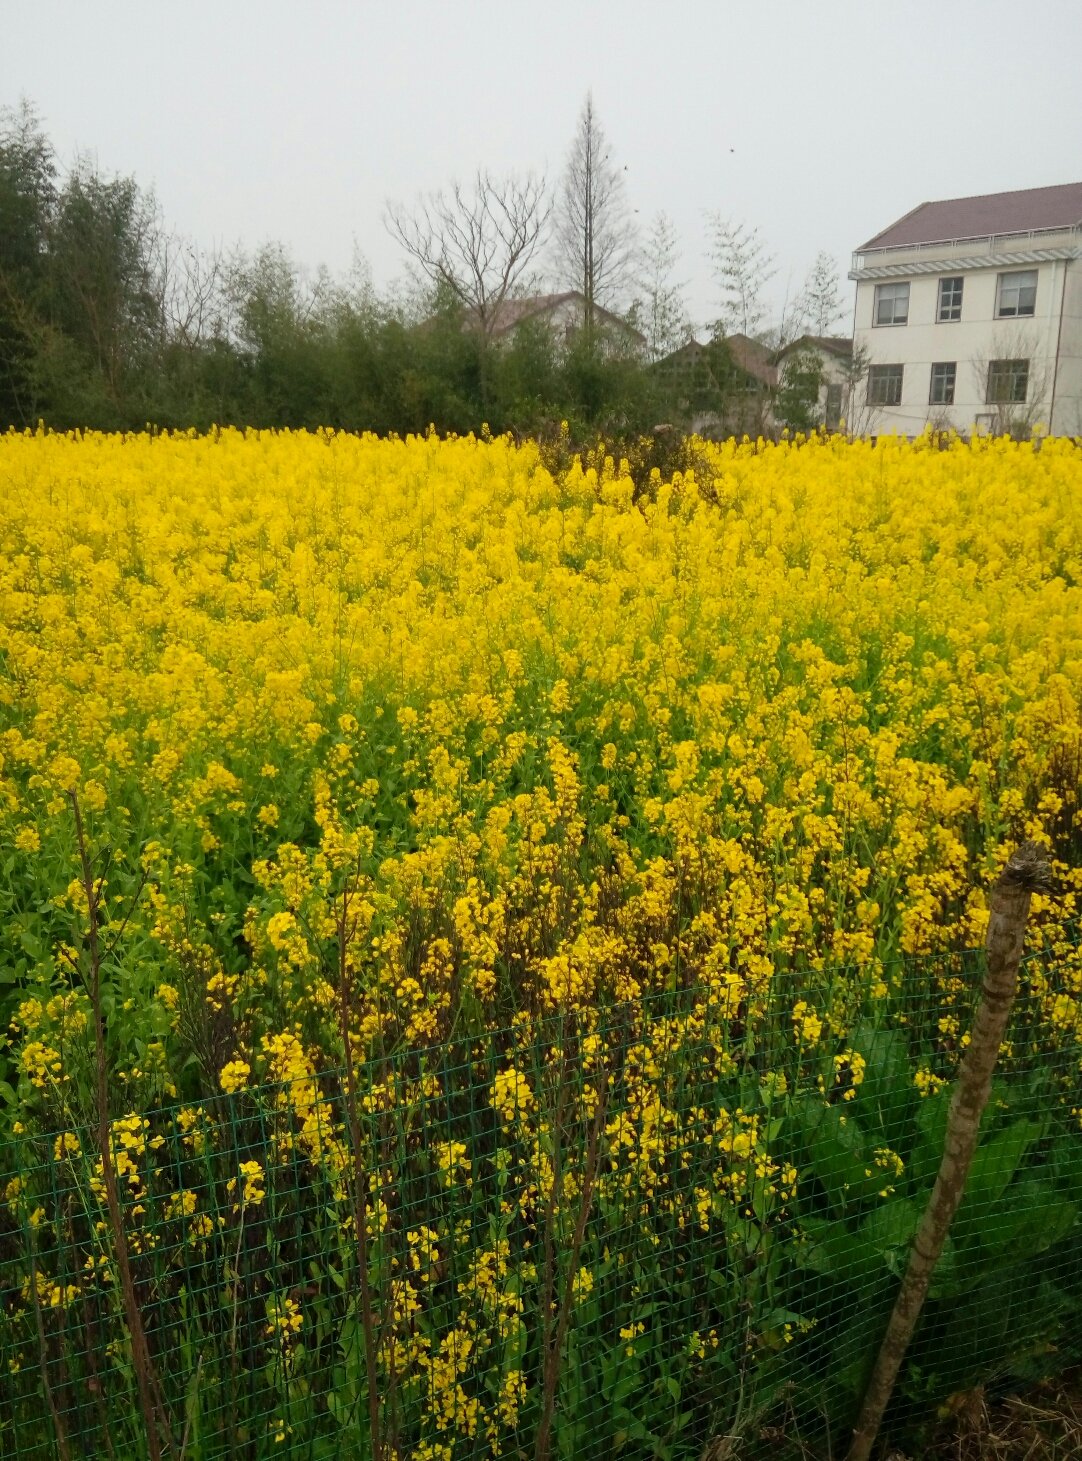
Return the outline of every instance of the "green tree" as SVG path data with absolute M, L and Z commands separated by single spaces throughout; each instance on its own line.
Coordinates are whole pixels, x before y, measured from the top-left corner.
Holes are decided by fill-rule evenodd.
M 692 332 L 684 295 L 684 285 L 673 278 L 680 256 L 675 230 L 665 212 L 659 212 L 652 222 L 640 251 L 637 287 L 639 291 L 633 318 L 645 334 L 648 360 L 658 361 L 678 348 L 690 338 Z
M 267 244 L 251 256 L 240 254 L 228 266 L 226 291 L 231 307 L 231 324 L 246 381 L 250 420 L 257 425 L 300 427 L 326 424 L 328 307 L 332 286 L 325 273 L 308 280 L 280 244 Z
M 0 424 L 32 425 L 43 406 L 35 379 L 34 363 L 48 292 L 48 246 L 56 200 L 56 170 L 54 152 L 34 109 L 24 100 L 17 109 L 0 110 Z
M 738 333 L 754 338 L 763 330 L 767 313 L 765 288 L 776 272 L 774 260 L 761 239 L 757 228 L 749 229 L 744 224 L 713 214 L 709 219 L 711 231 L 710 254 L 719 291 L 719 316 L 714 328 L 715 336 Z
M 819 399 L 823 378 L 821 359 L 815 350 L 799 348 L 786 357 L 781 368 L 781 378 L 774 406 L 774 413 L 777 419 L 791 431 L 807 433 L 822 424 Z
M 48 396 L 67 396 L 74 410 L 99 409 L 103 425 L 116 426 L 139 425 L 145 407 L 147 379 L 155 368 L 163 337 L 161 282 L 157 252 L 161 234 L 160 217 L 152 194 L 140 188 L 132 177 L 105 178 L 88 159 L 79 160 L 59 192 L 49 237 L 47 325 L 54 338 L 44 341 L 38 369 Z
M 824 251 L 819 251 L 807 276 L 799 299 L 800 323 L 811 332 L 823 336 L 828 336 L 845 314 L 845 306 L 842 299 L 839 275 L 835 261 Z

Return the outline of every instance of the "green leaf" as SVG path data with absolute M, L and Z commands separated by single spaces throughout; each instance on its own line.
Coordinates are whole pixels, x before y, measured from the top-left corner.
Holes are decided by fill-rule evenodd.
M 907 1172 L 912 1190 L 920 1191 L 931 1187 L 942 1160 L 950 1100 L 950 1090 L 943 1090 L 936 1094 L 921 1099 L 917 1109 L 916 1122 L 918 1136 L 907 1161 Z
M 916 1096 L 907 1040 L 902 1031 L 877 1028 L 866 1023 L 857 1026 L 851 1034 L 851 1046 L 865 1058 L 864 1080 L 858 1090 L 855 1103 L 867 1128 L 878 1130 L 882 1138 L 877 1144 L 894 1146 L 908 1128 L 908 1117 Z
M 1030 1145 L 1040 1135 L 1040 1124 L 1026 1120 L 1020 1120 L 1001 1131 L 979 1147 L 973 1159 L 967 1179 L 964 1198 L 958 1214 L 958 1221 L 974 1220 L 982 1207 L 986 1208 L 1002 1196 Z
M 519 1318 L 514 1321 L 510 1334 L 505 1341 L 502 1367 L 502 1371 L 505 1376 L 512 1370 L 521 1369 L 528 1345 L 528 1332 L 525 1323 Z
M 850 1111 L 824 1104 L 810 1098 L 804 1105 L 802 1115 L 812 1168 L 834 1209 L 840 1214 L 851 1212 L 863 1201 L 876 1195 L 883 1185 L 885 1175 L 876 1166 L 860 1123 Z
M 860 1234 L 881 1253 L 885 1255 L 895 1250 L 907 1250 L 917 1229 L 922 1211 L 921 1205 L 911 1199 L 903 1197 L 888 1202 L 870 1214 L 861 1225 Z
M 628 1366 L 617 1382 L 612 1392 L 612 1403 L 619 1405 L 639 1390 L 641 1383 L 638 1364 L 635 1360 L 629 1359 L 625 1356 Z M 622 1351 L 625 1346 L 621 1345 Z

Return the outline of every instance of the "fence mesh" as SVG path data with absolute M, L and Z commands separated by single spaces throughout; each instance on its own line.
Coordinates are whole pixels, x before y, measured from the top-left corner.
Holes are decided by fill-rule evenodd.
M 145 1329 L 162 1454 L 199 1461 L 220 1457 L 653 1458 L 783 1455 L 788 1442 L 843 1449 L 941 1153 L 950 1085 L 978 990 L 984 957 L 974 951 L 875 967 L 767 975 L 757 989 L 718 982 L 610 1007 L 528 1019 L 336 1071 L 141 1113 L 114 1113 L 112 1141 L 134 1292 Z M 1028 1380 L 1082 1358 L 1082 1041 L 1060 1018 L 1082 967 L 1076 934 L 1030 951 L 965 1196 L 886 1421 L 889 1434 L 912 1439 L 945 1398 L 980 1382 Z M 21 1459 L 150 1456 L 95 1129 L 24 1135 L 3 1154 L 0 1224 L 0 1454 Z

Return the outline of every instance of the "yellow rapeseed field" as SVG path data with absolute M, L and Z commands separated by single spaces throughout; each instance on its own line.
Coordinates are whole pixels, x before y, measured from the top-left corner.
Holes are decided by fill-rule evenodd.
M 1045 835 L 1063 862 L 1077 846 L 1082 688 L 1082 453 L 1074 444 L 847 444 L 703 447 L 703 473 L 635 489 L 614 463 L 553 479 L 531 445 L 227 432 L 211 437 L 7 436 L 0 445 L 0 839 L 6 903 L 0 957 L 19 968 L 15 1050 L 22 1091 L 54 1092 L 65 1077 L 81 997 L 53 944 L 80 903 L 68 791 L 77 792 L 92 841 L 110 850 L 105 901 L 122 909 L 131 954 L 119 976 L 116 1055 L 139 1100 L 178 1082 L 182 1002 L 224 1014 L 207 1082 L 271 1073 L 280 1041 L 295 1034 L 316 1064 L 339 1058 L 334 992 L 325 954 L 335 938 L 335 896 L 350 869 L 359 876 L 352 942 L 360 1048 L 446 1035 L 464 1002 L 492 1017 L 722 977 L 742 993 L 779 959 L 814 969 L 981 941 L 984 881 L 1017 836 Z M 141 866 L 147 881 L 133 911 L 125 905 Z
M 559 1253 L 575 1252 L 564 1299 L 591 1313 L 642 1245 L 606 1381 L 675 1395 L 726 1349 L 723 1317 L 687 1318 L 647 1364 L 649 1285 L 675 1303 L 654 1230 L 728 1234 L 730 1274 L 757 1274 L 769 1229 L 790 1233 L 804 1152 L 815 1203 L 849 1221 L 928 1175 L 887 1115 L 935 1104 L 963 1045 L 973 986 L 956 954 L 982 942 L 988 885 L 1021 837 L 1049 844 L 1058 893 L 1034 901 L 1031 1048 L 1061 1062 L 1043 1094 L 1078 1131 L 1082 964 L 1072 927 L 1082 898 L 1082 448 L 1069 441 L 698 443 L 692 471 L 644 480 L 602 453 L 567 466 L 513 441 L 223 431 L 209 435 L 0 437 L 0 1030 L 0 1129 L 66 1172 L 99 1222 L 84 1229 L 13 1175 L 4 1192 L 11 1223 L 78 1251 L 75 1282 L 53 1260 L 15 1275 L 8 1338 L 33 1405 L 35 1313 L 70 1312 L 113 1283 L 102 1162 L 87 1135 L 97 1119 L 93 989 L 98 983 L 119 1196 L 134 1258 L 173 1253 L 154 1292 L 179 1296 L 167 1322 L 193 1323 L 177 1264 L 213 1264 L 234 1328 L 220 1383 L 235 1375 L 240 1259 L 255 1223 L 278 1264 L 291 1262 L 280 1183 L 325 1181 L 335 1231 L 376 1245 L 386 1286 L 369 1372 L 400 1407 L 418 1461 L 446 1461 L 481 1436 L 495 1453 L 528 1412 L 542 1419 Z M 298 1248 L 294 1278 L 252 1269 L 252 1375 L 266 1362 L 269 1448 L 286 1445 L 299 1381 L 329 1397 L 310 1431 L 363 1412 L 359 1359 L 343 1380 L 331 1361 L 360 1321 Z M 402 1053 L 486 1037 L 511 1030 L 483 1074 L 484 1110 L 451 1103 L 438 1143 L 424 1111 L 444 1087 Z M 759 1287 L 731 1311 L 732 1334 L 766 1354 L 812 1331 L 820 1319 Z M 373 1062 L 360 1113 L 348 1118 L 328 1081 L 346 1063 Z M 483 1232 L 440 1206 L 485 1178 L 495 1206 Z M 576 1040 L 550 1034 L 541 1066 L 515 1053 L 567 1014 Z M 225 1137 L 227 1102 L 259 1115 L 261 1137 Z M 620 1252 L 586 1224 L 591 1205 L 628 1235 Z M 559 1175 L 573 1127 L 591 1177 Z M 217 1153 L 222 1169 L 202 1187 L 176 1172 Z M 620 1076 L 601 1012 L 620 1007 Z M 423 1221 L 403 1205 L 424 1177 Z

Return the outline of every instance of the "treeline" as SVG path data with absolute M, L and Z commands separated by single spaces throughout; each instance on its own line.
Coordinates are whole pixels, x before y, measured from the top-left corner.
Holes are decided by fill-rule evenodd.
M 540 431 L 564 418 L 584 429 L 647 429 L 667 413 L 664 385 L 633 350 L 582 335 L 565 342 L 543 327 L 523 326 L 497 348 L 465 323 L 459 302 L 447 290 L 406 290 L 388 297 L 378 295 L 361 268 L 342 281 L 322 271 L 308 277 L 278 245 L 229 255 L 207 252 L 168 233 L 152 194 L 130 177 L 108 177 L 86 158 L 61 177 L 53 147 L 30 108 L 4 113 L 0 141 L 0 426 L 123 429 L 241 424 L 402 432 L 480 430 Z
M 205 250 L 169 231 L 152 192 L 130 177 L 108 175 L 85 156 L 63 172 L 47 135 L 31 106 L 0 112 L 0 427 L 88 427 L 111 430 L 227 425 L 339 428 L 380 433 L 493 429 L 548 437 L 566 420 L 574 438 L 635 436 L 664 421 L 684 430 L 705 414 L 745 430 L 749 382 L 731 360 L 721 327 L 686 370 L 667 367 L 663 358 L 690 335 L 690 323 L 670 274 L 677 254 L 664 214 L 642 246 L 635 243 L 611 171 L 604 190 L 603 137 L 588 99 L 556 203 L 542 182 L 495 181 L 480 172 L 473 188 L 436 196 L 419 214 L 394 214 L 394 229 L 414 266 L 412 283 L 385 294 L 377 292 L 361 260 L 345 279 L 302 270 L 278 244 L 253 252 Z M 534 254 L 543 250 L 552 212 L 557 243 L 564 218 L 563 274 L 547 287 L 574 288 L 586 306 L 582 328 L 557 331 L 529 321 L 505 332 L 496 328 L 504 302 L 538 288 Z M 732 319 L 752 326 L 748 300 L 765 276 L 730 247 L 720 279 L 723 292 L 744 302 Z M 477 258 L 456 258 L 447 241 L 463 235 L 483 241 L 491 277 L 477 270 Z M 588 268 L 566 241 L 580 239 L 585 218 Z M 504 228 L 512 204 L 519 208 L 513 240 Z M 599 328 L 600 317 L 623 319 L 628 328 Z M 751 401 L 750 430 L 761 414 L 759 398 Z M 577 199 L 582 192 L 593 201 L 584 215 Z

